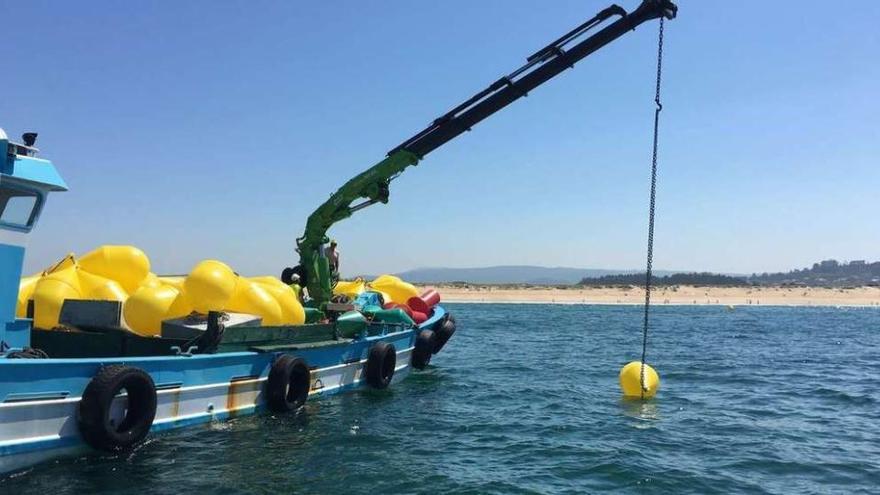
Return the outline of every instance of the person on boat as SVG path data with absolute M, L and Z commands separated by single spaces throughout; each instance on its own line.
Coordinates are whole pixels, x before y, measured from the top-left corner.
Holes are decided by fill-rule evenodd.
M 331 273 L 331 277 L 334 283 L 339 280 L 339 253 L 337 249 L 337 243 L 335 239 L 331 239 L 329 246 L 325 247 L 324 254 L 328 260 Z
M 293 290 L 298 300 L 301 304 L 305 304 L 304 293 L 307 289 L 301 285 L 301 280 L 299 275 L 293 274 L 291 277 L 291 283 L 287 285 Z

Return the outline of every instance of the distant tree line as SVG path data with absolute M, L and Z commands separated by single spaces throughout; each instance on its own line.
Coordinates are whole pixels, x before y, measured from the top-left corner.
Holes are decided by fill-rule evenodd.
M 679 285 L 712 286 L 779 285 L 805 286 L 851 287 L 868 285 L 880 287 L 880 262 L 867 262 L 863 260 L 857 260 L 844 263 L 832 259 L 814 263 L 811 268 L 797 269 L 788 272 L 753 274 L 749 276 L 731 276 L 706 272 L 692 273 L 678 273 L 666 276 L 654 277 L 653 284 L 660 286 Z M 608 275 L 596 277 L 585 277 L 577 285 L 590 286 L 644 285 L 645 272 L 628 274 Z
M 706 272 L 694 273 L 676 273 L 672 275 L 653 277 L 652 284 L 660 286 L 683 285 L 706 286 L 741 286 L 750 285 L 744 277 L 737 277 Z M 629 274 L 607 275 L 596 277 L 584 277 L 578 285 L 589 286 L 643 285 L 645 281 L 645 272 Z
M 880 262 L 867 262 L 863 260 L 856 260 L 845 263 L 832 259 L 814 263 L 811 268 L 797 269 L 784 273 L 770 273 L 754 274 L 748 278 L 751 283 L 762 285 L 792 285 L 815 286 L 849 286 L 880 285 Z

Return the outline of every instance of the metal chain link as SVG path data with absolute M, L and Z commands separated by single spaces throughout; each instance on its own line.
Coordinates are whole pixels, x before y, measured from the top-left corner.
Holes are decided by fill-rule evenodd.
M 655 204 L 657 175 L 659 118 L 662 107 L 660 99 L 664 23 L 664 19 L 661 15 L 659 27 L 656 83 L 655 96 L 655 109 L 653 135 L 653 147 L 649 209 L 649 215 L 645 288 L 645 299 L 643 329 L 643 338 L 640 371 L 641 399 L 644 399 L 645 387 L 645 368 L 649 322 L 650 303 L 652 284 L 652 273 L 655 212 Z

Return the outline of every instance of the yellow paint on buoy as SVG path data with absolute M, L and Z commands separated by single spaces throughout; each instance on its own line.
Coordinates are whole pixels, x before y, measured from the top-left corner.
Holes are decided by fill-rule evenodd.
M 660 384 L 660 379 L 658 374 L 650 365 L 644 365 L 644 391 L 642 390 L 641 381 L 641 373 L 642 363 L 639 361 L 633 361 L 624 366 L 621 370 L 619 376 L 620 386 L 624 396 L 632 398 L 652 398 L 656 393 Z

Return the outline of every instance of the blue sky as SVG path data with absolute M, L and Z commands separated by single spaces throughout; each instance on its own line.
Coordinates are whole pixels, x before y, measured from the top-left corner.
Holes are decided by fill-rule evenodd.
M 11 136 L 36 129 L 44 156 L 56 162 L 72 191 L 51 197 L 27 254 L 26 271 L 36 270 L 71 251 L 80 253 L 104 243 L 136 244 L 146 251 L 159 273 L 186 272 L 198 259 L 219 258 L 246 274 L 273 274 L 295 261 L 294 244 L 309 213 L 340 185 L 444 112 L 519 65 L 525 57 L 608 5 L 603 1 L 500 1 L 388 2 L 8 2 L 2 7 L 5 76 L 0 87 L 0 124 Z M 679 18 L 667 25 L 655 265 L 661 268 L 743 272 L 790 269 L 828 258 L 880 259 L 880 97 L 880 2 L 854 1 L 830 9 L 828 2 L 682 1 Z M 653 22 L 622 38 L 432 154 L 393 183 L 391 203 L 366 210 L 336 226 L 332 233 L 341 243 L 344 273 L 397 271 L 420 266 L 471 266 L 517 264 L 634 269 L 643 266 L 657 26 Z M 629 10 L 638 2 L 619 0 Z

